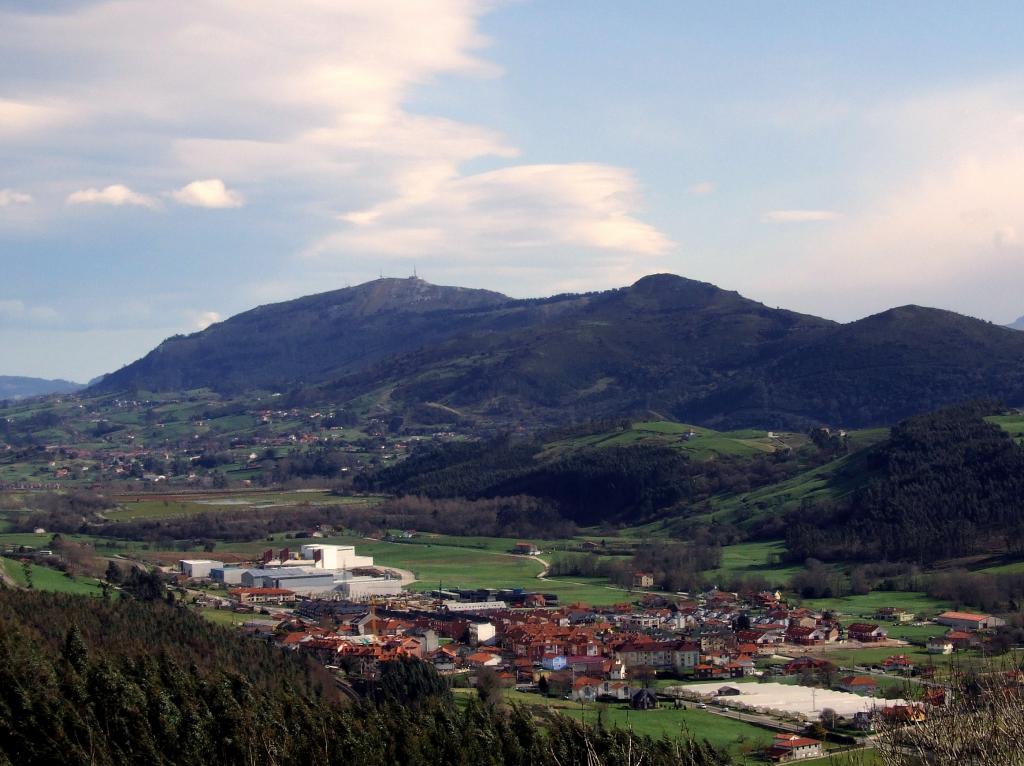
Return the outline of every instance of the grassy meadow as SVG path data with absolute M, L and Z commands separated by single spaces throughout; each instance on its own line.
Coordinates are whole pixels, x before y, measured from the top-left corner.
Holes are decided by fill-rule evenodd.
M 625 703 L 601 704 L 583 704 L 561 699 L 541 697 L 537 694 L 507 690 L 502 693 L 504 701 L 511 704 L 519 704 L 546 709 L 582 720 L 591 725 L 597 725 L 599 715 L 603 726 L 630 729 L 636 733 L 653 737 L 692 737 L 698 740 L 706 740 L 714 746 L 725 750 L 743 762 L 753 762 L 758 752 L 770 743 L 773 735 L 767 730 L 742 722 L 727 718 L 705 710 L 691 709 L 678 710 L 665 706 L 650 711 L 632 711 Z M 470 689 L 462 693 L 476 693 Z
M 90 578 L 70 578 L 60 571 L 39 565 L 30 564 L 32 587 L 36 590 L 80 595 L 97 596 L 102 595 L 102 590 L 98 582 Z M 4 557 L 0 562 L 6 572 L 19 586 L 26 587 L 28 582 L 21 562 Z

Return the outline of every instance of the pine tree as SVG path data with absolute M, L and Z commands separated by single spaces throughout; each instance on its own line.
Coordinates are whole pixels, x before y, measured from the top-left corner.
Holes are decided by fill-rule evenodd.
M 77 624 L 73 623 L 66 632 L 64 641 L 63 654 L 64 659 L 79 673 L 84 673 L 88 667 L 88 651 L 80 630 Z

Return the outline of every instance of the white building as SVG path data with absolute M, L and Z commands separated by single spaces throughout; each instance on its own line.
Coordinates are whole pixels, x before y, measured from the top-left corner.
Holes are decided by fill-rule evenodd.
M 954 645 L 952 641 L 943 637 L 936 638 L 932 637 L 927 642 L 926 648 L 929 654 L 949 655 L 953 653 L 954 649 Z
M 220 566 L 218 567 L 213 567 L 210 572 L 210 577 L 213 581 L 227 585 L 241 585 L 243 572 L 247 571 L 241 567 L 235 566 Z
M 179 566 L 182 573 L 191 579 L 204 579 L 210 577 L 212 569 L 217 568 L 221 568 L 224 566 L 223 562 L 211 560 L 179 560 Z
M 286 589 L 298 595 L 314 598 L 360 600 L 365 600 L 373 597 L 397 595 L 401 593 L 401 579 L 366 575 L 355 575 L 348 569 L 326 569 L 315 566 L 267 566 L 269 567 L 243 570 L 240 585 L 249 588 L 269 588 Z
M 347 546 L 316 544 L 310 544 L 301 546 L 301 558 L 306 561 L 314 562 L 314 566 L 325 569 L 349 569 L 373 566 L 373 557 L 356 555 L 354 546 Z
M 468 630 L 469 634 L 470 644 L 477 644 L 486 642 L 491 639 L 496 635 L 496 630 L 494 625 L 488 621 L 483 623 L 470 623 Z

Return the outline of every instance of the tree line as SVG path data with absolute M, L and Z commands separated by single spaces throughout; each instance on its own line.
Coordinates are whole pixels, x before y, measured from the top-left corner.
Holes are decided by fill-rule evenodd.
M 631 556 L 611 556 L 592 552 L 584 554 L 560 554 L 552 558 L 550 565 L 550 574 L 555 576 L 604 577 L 620 587 L 633 588 L 635 572 L 644 572 L 652 575 L 655 588 L 670 591 L 696 591 L 711 583 L 706 571 L 718 568 L 721 564 L 721 548 L 717 546 L 688 542 L 652 541 L 638 545 Z

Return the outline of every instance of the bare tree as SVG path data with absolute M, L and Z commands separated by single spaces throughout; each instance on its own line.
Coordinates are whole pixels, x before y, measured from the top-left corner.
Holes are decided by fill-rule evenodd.
M 899 709 L 894 713 L 880 716 L 877 749 L 881 761 L 888 766 L 907 766 L 921 764 L 932 766 L 1021 766 L 1024 762 L 1024 675 L 1014 667 L 989 663 L 983 669 L 953 667 L 949 682 L 941 695 L 943 704 L 923 706 Z

